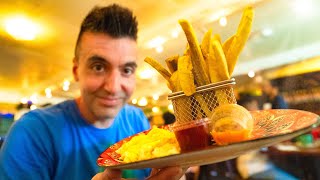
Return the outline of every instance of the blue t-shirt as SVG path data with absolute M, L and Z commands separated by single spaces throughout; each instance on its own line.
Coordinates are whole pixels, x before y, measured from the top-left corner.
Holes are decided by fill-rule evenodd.
M 103 168 L 97 166 L 96 161 L 98 157 L 106 148 L 124 138 L 150 128 L 148 121 L 144 114 L 140 109 L 127 105 L 121 110 L 111 127 L 104 129 L 99 129 L 87 123 L 81 115 L 74 100 L 69 100 L 45 109 L 39 109 L 31 111 L 25 115 L 12 126 L 0 151 L 0 179 L 30 179 L 35 180 L 40 179 L 44 180 L 49 179 L 87 180 L 92 178 L 97 173 L 103 171 Z M 126 177 L 134 177 L 140 179 L 149 175 L 151 169 L 143 170 L 131 170 L 124 172 Z

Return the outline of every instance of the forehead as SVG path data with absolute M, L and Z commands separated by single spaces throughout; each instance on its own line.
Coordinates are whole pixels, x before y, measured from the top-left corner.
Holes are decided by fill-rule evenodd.
M 137 44 L 135 40 L 128 37 L 114 38 L 106 34 L 100 33 L 98 33 L 84 32 L 79 43 L 79 58 L 82 59 L 87 59 L 93 56 L 97 56 L 100 57 L 109 61 L 136 61 L 137 57 Z

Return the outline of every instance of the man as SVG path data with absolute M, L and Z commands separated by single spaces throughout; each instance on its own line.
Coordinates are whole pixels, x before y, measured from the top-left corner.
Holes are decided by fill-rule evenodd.
M 13 125 L 0 152 L 0 179 L 69 179 L 108 179 L 121 178 L 121 170 L 106 171 L 96 174 L 104 170 L 96 165 L 96 159 L 107 147 L 128 136 L 138 133 L 149 128 L 149 123 L 141 110 L 126 104 L 135 87 L 135 75 L 137 56 L 137 21 L 130 10 L 114 4 L 110 6 L 101 8 L 94 8 L 87 16 L 82 23 L 76 46 L 73 64 L 73 72 L 74 78 L 79 84 L 81 96 L 74 100 L 69 100 L 47 108 L 35 110 L 26 114 Z M 177 167 L 173 167 L 160 170 L 154 170 L 149 179 L 174 178 L 182 175 L 181 169 Z M 140 179 L 149 176 L 149 169 L 144 170 L 124 171 L 123 176 Z
M 266 79 L 263 83 L 262 81 L 262 88 L 261 86 L 262 91 L 266 97 L 266 102 L 264 105 L 264 106 L 269 103 L 272 106 L 269 108 L 276 109 L 287 109 L 288 107 L 288 105 L 283 97 L 279 94 L 278 89 L 277 87 L 273 86 L 271 82 L 267 80 Z M 268 109 L 267 107 L 266 109 Z

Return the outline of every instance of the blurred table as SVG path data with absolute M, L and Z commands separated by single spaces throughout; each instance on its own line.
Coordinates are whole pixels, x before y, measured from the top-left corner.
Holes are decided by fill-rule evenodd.
M 264 152 L 268 154 L 269 158 L 278 166 L 283 169 L 293 174 L 300 179 L 320 179 L 320 139 L 307 146 L 302 146 L 298 143 L 290 142 L 286 142 L 280 143 L 276 145 L 268 147 Z

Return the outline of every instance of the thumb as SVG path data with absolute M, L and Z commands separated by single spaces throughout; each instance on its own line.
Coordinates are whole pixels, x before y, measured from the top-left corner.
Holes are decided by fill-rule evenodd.
M 121 170 L 115 169 L 106 169 L 104 172 L 96 174 L 92 179 L 93 180 L 121 180 Z
M 162 169 L 156 173 L 152 175 L 148 178 L 146 179 L 149 180 L 164 180 L 162 179 L 171 180 L 180 179 L 180 176 L 181 178 L 183 174 L 183 170 L 179 167 L 169 167 Z

